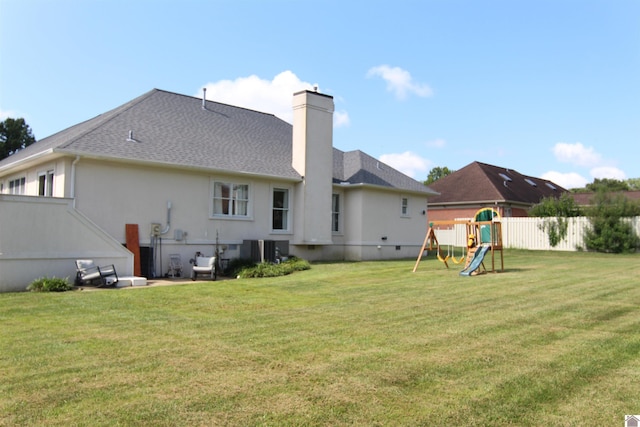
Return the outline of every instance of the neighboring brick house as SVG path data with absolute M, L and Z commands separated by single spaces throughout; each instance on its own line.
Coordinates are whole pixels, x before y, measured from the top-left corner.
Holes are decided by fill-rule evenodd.
M 515 170 L 491 165 L 475 161 L 455 172 L 438 180 L 429 186 L 432 190 L 437 191 L 441 195 L 429 197 L 428 221 L 445 220 L 450 220 L 462 218 L 471 218 L 480 208 L 491 207 L 497 210 L 502 217 L 526 217 L 530 208 L 546 197 L 557 197 L 568 191 L 553 182 L 544 179 L 523 175 Z

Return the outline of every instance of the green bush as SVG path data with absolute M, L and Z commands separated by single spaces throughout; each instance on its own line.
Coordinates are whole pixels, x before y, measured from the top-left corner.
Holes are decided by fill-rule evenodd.
M 57 278 L 50 278 L 44 277 L 34 280 L 27 288 L 28 291 L 37 292 L 62 292 L 72 290 L 73 286 L 69 283 L 67 279 Z
M 239 276 L 242 271 L 247 268 L 251 268 L 256 266 L 255 262 L 249 259 L 239 258 L 235 258 L 230 260 L 224 272 L 224 274 L 231 277 L 235 277 Z
M 289 259 L 278 264 L 274 264 L 267 262 L 260 263 L 249 267 L 245 267 L 240 270 L 237 276 L 241 278 L 276 277 L 290 274 L 297 271 L 307 270 L 311 268 L 308 261 L 294 257 L 289 258 Z
M 582 215 L 581 209 L 577 204 L 572 196 L 568 193 L 564 193 L 559 197 L 545 197 L 537 204 L 530 209 L 529 215 L 536 217 L 574 217 Z
M 597 192 L 595 198 L 595 204 L 589 212 L 590 227 L 585 228 L 585 243 L 588 250 L 612 253 L 632 253 L 640 249 L 640 239 L 635 233 L 631 225 L 622 219 L 634 216 L 640 215 L 640 206 L 619 194 Z
M 552 247 L 556 247 L 560 242 L 566 238 L 568 229 L 568 224 L 567 217 L 573 217 L 581 215 L 580 207 L 576 203 L 574 199 L 568 193 L 564 193 L 559 198 L 551 197 L 544 198 L 537 204 L 532 207 L 529 213 L 532 216 L 541 217 L 545 218 L 540 227 L 541 230 L 547 232 L 549 243 Z

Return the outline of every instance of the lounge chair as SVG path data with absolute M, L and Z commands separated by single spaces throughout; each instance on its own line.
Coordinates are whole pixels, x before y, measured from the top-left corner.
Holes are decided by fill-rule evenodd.
M 75 282 L 76 286 L 95 286 L 99 287 L 108 286 L 114 286 L 118 281 L 117 273 L 114 265 L 96 266 L 93 260 L 84 259 L 82 260 L 76 260 L 76 268 L 77 270 Z
M 180 254 L 169 254 L 169 268 L 167 276 L 173 278 L 177 277 L 181 277 L 182 275 L 183 266 Z
M 211 257 L 197 256 L 193 261 L 192 259 L 193 266 L 192 268 L 191 279 L 195 281 L 198 275 L 207 275 L 210 279 L 215 281 L 217 277 L 216 257 Z

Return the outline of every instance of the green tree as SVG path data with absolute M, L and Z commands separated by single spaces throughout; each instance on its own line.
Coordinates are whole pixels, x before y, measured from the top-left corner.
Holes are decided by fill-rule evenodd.
M 626 182 L 630 190 L 640 190 L 640 178 L 630 178 L 632 179 L 628 179 Z
M 568 230 L 568 222 L 567 218 L 581 216 L 581 211 L 572 196 L 568 193 L 563 193 L 559 198 L 551 197 L 544 198 L 537 204 L 532 207 L 529 213 L 532 216 L 545 218 L 541 224 L 540 229 L 547 232 L 549 243 L 552 247 L 557 246 L 562 240 L 566 238 Z
M 585 244 L 587 249 L 600 252 L 617 253 L 625 253 L 634 252 L 640 248 L 640 239 L 629 222 L 623 219 L 629 217 L 640 216 L 640 204 L 630 200 L 620 193 L 598 191 L 594 199 L 594 205 L 588 212 L 590 227 L 585 228 Z
M 629 185 L 624 181 L 614 179 L 606 178 L 601 179 L 595 178 L 594 182 L 586 185 L 586 190 L 590 192 L 596 192 L 601 191 L 608 192 L 629 191 Z
M 541 217 L 556 217 L 560 216 L 565 217 L 574 217 L 582 215 L 580 208 L 576 203 L 573 197 L 568 193 L 564 193 L 559 197 L 545 197 L 537 204 L 532 207 L 529 212 L 530 216 Z
M 613 192 L 620 191 L 629 191 L 640 190 L 640 178 L 632 178 L 622 181 L 614 179 L 609 179 L 606 178 L 602 179 L 595 179 L 593 183 L 589 183 L 584 187 L 571 189 L 571 193 L 580 193 L 595 192 L 599 190 L 609 191 Z
M 8 118 L 1 122 L 0 123 L 0 160 L 1 160 L 30 145 L 36 141 L 36 140 L 29 126 L 22 117 L 16 119 Z
M 433 183 L 439 179 L 444 177 L 453 173 L 456 170 L 451 170 L 447 167 L 439 167 L 439 166 L 431 169 L 428 175 L 426 180 L 424 181 L 424 185 L 429 185 Z

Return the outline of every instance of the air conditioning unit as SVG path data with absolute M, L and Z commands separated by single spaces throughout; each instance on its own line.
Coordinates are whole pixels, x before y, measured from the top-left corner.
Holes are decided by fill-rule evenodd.
M 241 256 L 247 257 L 256 262 L 275 262 L 276 258 L 276 245 L 274 240 L 244 240 Z

